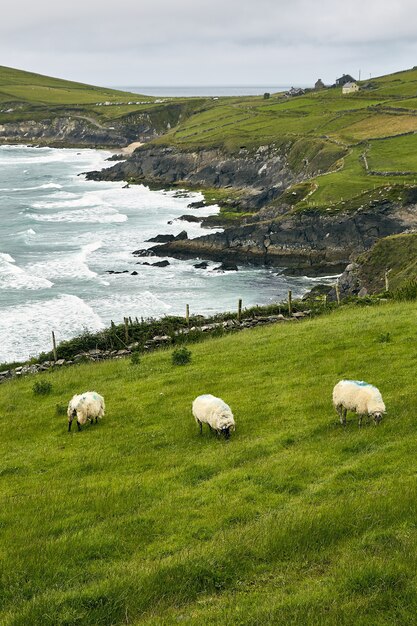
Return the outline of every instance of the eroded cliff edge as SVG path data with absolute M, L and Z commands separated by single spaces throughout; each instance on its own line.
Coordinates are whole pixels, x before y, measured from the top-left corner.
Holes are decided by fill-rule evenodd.
M 218 188 L 230 192 L 229 205 L 236 204 L 240 210 L 256 211 L 252 216 L 239 219 L 223 231 L 197 238 L 171 242 L 153 247 L 152 252 L 159 256 L 171 256 L 179 258 L 197 258 L 273 265 L 289 269 L 292 273 L 328 274 L 341 272 L 353 258 L 372 247 L 379 239 L 417 227 L 417 211 L 414 199 L 404 202 L 381 200 L 356 209 L 331 211 L 316 210 L 294 211 L 285 200 L 285 192 L 289 186 L 308 178 L 307 172 L 302 170 L 295 173 L 289 165 L 284 153 L 269 145 L 251 153 L 243 149 L 232 155 L 213 149 L 182 151 L 178 148 L 150 145 L 139 149 L 128 159 L 100 172 L 90 172 L 86 177 L 96 180 L 124 180 L 163 186 L 185 186 L 197 188 Z

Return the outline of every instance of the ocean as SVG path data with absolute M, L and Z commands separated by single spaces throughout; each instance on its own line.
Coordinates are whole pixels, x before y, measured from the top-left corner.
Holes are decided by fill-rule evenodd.
M 291 86 L 225 86 L 220 86 L 116 86 L 112 86 L 112 88 L 135 93 L 152 96 L 173 97 L 214 97 L 237 96 L 255 96 L 262 95 L 267 92 L 272 94 L 289 90 Z
M 124 316 L 159 317 L 169 314 L 184 314 L 188 302 L 192 314 L 205 314 L 236 309 L 239 297 L 245 306 L 264 304 L 283 299 L 290 287 L 297 297 L 314 284 L 314 279 L 285 277 L 276 269 L 240 267 L 238 272 L 220 273 L 212 270 L 220 264 L 210 261 L 207 270 L 193 268 L 194 261 L 170 260 L 170 265 L 164 268 L 139 265 L 143 261 L 155 262 L 159 258 L 134 258 L 131 251 L 152 245 L 144 241 L 160 233 L 178 234 L 183 229 L 192 237 L 213 231 L 178 219 L 184 212 L 202 216 L 218 212 L 217 206 L 194 210 L 186 208 L 190 202 L 203 199 L 200 193 L 190 193 L 184 198 L 174 191 L 152 191 L 142 185 L 125 188 L 122 182 L 88 182 L 81 173 L 111 165 L 104 160 L 111 154 L 107 151 L 42 148 L 19 146 L 0 146 L 0 363 L 26 359 L 51 348 L 51 330 L 55 331 L 58 341 L 72 337 L 86 329 L 99 330 L 113 321 L 121 322 Z M 125 273 L 107 274 L 111 270 Z

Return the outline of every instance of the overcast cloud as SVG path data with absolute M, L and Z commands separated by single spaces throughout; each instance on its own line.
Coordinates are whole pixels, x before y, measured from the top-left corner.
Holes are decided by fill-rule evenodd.
M 403 69 L 417 65 L 417 2 L 413 0 L 162 0 L 60 0 L 16 0 L 2 6 L 0 22 L 0 64 L 79 81 L 105 85 L 267 85 L 312 84 L 319 76 L 326 82 L 333 82 L 335 77 L 345 72 L 357 77 L 359 68 L 364 78 Z

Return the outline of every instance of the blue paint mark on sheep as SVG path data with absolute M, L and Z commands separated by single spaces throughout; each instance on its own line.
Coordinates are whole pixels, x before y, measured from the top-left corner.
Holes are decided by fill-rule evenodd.
M 364 381 L 360 381 L 353 380 L 349 381 L 347 381 L 361 387 L 365 387 L 367 386 L 371 387 L 372 385 Z

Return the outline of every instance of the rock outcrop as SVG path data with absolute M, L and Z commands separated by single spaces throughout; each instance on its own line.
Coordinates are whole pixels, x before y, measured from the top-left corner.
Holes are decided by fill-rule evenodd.
M 275 220 L 228 228 L 223 231 L 197 238 L 173 242 L 151 248 L 156 255 L 190 258 L 200 257 L 219 261 L 248 262 L 286 267 L 294 273 L 316 274 L 325 273 L 341 273 L 350 260 L 362 252 L 368 249 L 380 238 L 402 232 L 413 223 L 417 228 L 417 210 L 415 205 L 404 208 L 385 202 L 376 207 L 349 213 L 329 214 L 313 211 L 285 215 Z
M 302 174 L 295 175 L 290 169 L 282 152 L 271 146 L 263 146 L 254 153 L 244 149 L 235 154 L 227 155 L 219 150 L 209 149 L 182 151 L 177 148 L 151 145 L 138 148 L 130 158 L 102 171 L 89 172 L 86 177 L 93 180 L 128 180 L 161 186 L 184 184 L 192 187 L 231 188 L 231 198 L 224 201 L 229 205 L 245 209 L 257 210 L 280 196 L 283 191 L 291 184 L 302 179 Z M 237 200 L 233 192 L 239 190 L 239 199 Z

